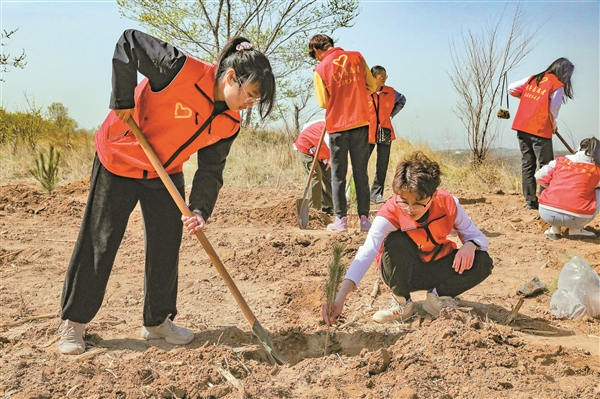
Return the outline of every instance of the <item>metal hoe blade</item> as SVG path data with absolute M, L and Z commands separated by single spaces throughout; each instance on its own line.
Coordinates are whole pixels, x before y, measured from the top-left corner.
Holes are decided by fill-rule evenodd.
M 273 345 L 266 331 L 262 327 L 257 319 L 253 324 L 252 329 L 254 334 L 259 340 L 265 349 L 269 356 L 275 363 L 279 365 L 283 365 L 283 361 L 278 357 L 273 347 Z
M 309 205 L 310 201 L 306 198 L 296 199 L 296 205 L 298 221 L 299 227 L 302 229 L 306 229 L 309 221 Z

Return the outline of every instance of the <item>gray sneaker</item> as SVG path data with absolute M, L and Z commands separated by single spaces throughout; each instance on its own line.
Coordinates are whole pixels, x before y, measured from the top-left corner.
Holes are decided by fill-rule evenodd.
M 73 355 L 77 355 L 82 353 L 85 351 L 84 332 L 86 324 L 74 322 L 70 320 L 65 320 L 59 331 L 61 336 L 58 345 L 59 351 L 64 354 Z
M 164 338 L 169 343 L 177 345 L 185 345 L 192 341 L 194 337 L 194 333 L 189 329 L 175 325 L 168 316 L 163 323 L 157 326 L 148 327 L 144 325 L 141 330 L 141 337 L 147 340 Z
M 375 312 L 372 319 L 378 323 L 388 323 L 397 320 L 403 321 L 408 319 L 412 316 L 418 311 L 416 303 L 412 301 L 409 301 L 403 305 L 401 305 L 394 299 L 390 307 L 386 309 Z
M 456 308 L 458 307 L 457 303 L 455 299 L 449 296 L 439 296 L 432 292 L 428 292 L 426 296 L 426 300 L 423 304 L 423 309 L 435 318 L 439 316 L 441 309 L 445 307 Z

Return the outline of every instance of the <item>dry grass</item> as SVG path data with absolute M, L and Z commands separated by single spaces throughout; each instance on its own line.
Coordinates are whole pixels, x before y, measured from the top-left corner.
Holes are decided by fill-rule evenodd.
M 233 144 L 224 173 L 225 184 L 231 186 L 246 187 L 263 186 L 300 190 L 306 179 L 297 154 L 292 147 L 294 139 L 282 133 L 251 129 L 243 129 L 239 136 Z M 440 163 L 443 172 L 442 186 L 451 192 L 467 188 L 481 192 L 508 191 L 520 191 L 520 176 L 514 174 L 505 162 L 493 160 L 479 167 L 472 167 L 468 161 L 468 153 L 465 162 L 458 161 L 442 153 L 431 150 L 425 143 L 412 143 L 405 139 L 399 138 L 393 142 L 386 185 L 390 186 L 396 164 L 413 151 L 420 150 Z M 59 146 L 62 156 L 60 164 L 60 184 L 84 179 L 89 177 L 95 150 L 92 136 L 80 136 L 73 138 L 71 147 Z M 14 151 L 11 146 L 0 146 L 0 184 L 8 184 L 15 181 L 37 183 L 28 172 L 34 163 L 38 150 L 49 146 L 50 142 L 40 142 L 36 151 L 24 146 Z M 191 184 L 196 166 L 195 156 L 183 166 L 187 184 Z M 375 169 L 376 150 L 369 161 L 369 176 L 371 182 Z

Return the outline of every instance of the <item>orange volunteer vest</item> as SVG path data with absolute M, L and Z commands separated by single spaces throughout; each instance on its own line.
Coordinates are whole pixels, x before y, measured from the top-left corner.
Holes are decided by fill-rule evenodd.
M 534 80 L 526 84 L 521 94 L 519 106 L 513 122 L 512 129 L 522 131 L 537 136 L 545 138 L 551 138 L 553 133 L 550 110 L 550 94 L 559 88 L 563 85 L 553 73 L 546 73 L 538 86 Z
M 351 51 L 345 51 L 337 46 L 329 49 L 324 53 L 323 60 L 314 68 L 321 78 L 329 94 L 329 98 L 326 110 L 326 128 L 329 134 L 361 126 L 366 126 L 369 122 L 369 109 L 365 77 L 365 61 L 359 52 Z
M 213 93 L 216 79 L 216 65 L 208 64 L 188 56 L 184 65 L 179 73 L 167 87 L 159 92 L 152 92 L 147 78 L 136 86 L 134 97 L 136 103 L 132 115 L 169 175 L 181 172 L 183 163 L 194 153 L 221 140 L 232 136 L 238 131 L 240 123 L 239 112 L 227 111 L 216 116 L 212 115 L 214 107 L 214 97 Z M 96 149 L 100 161 L 107 170 L 119 176 L 135 178 L 153 178 L 158 176 L 146 156 L 138 142 L 126 123 L 120 120 L 113 109 L 108 115 L 95 136 Z
M 296 148 L 302 153 L 310 155 L 310 148 L 317 146 L 320 139 L 325 122 L 323 121 L 319 121 L 312 123 L 300 132 L 295 142 Z M 330 159 L 330 151 L 326 144 L 325 139 L 321 146 L 318 156 L 318 160 L 322 161 Z
M 548 175 L 539 180 L 540 184 L 546 186 L 540 195 L 538 203 L 577 214 L 593 216 L 597 208 L 595 190 L 600 180 L 600 167 L 592 164 L 580 162 L 574 162 L 565 157 L 557 157 L 555 166 Z
M 395 134 L 391 120 L 391 114 L 393 110 L 395 102 L 395 93 L 394 89 L 388 86 L 383 86 L 382 90 L 378 93 L 372 93 L 369 97 L 369 112 L 370 118 L 368 139 L 369 143 L 375 143 L 376 141 L 377 117 L 379 117 L 379 122 L 380 126 L 391 130 L 391 139 L 395 141 Z
M 445 257 L 458 247 L 455 243 L 447 239 L 447 237 L 453 229 L 457 211 L 455 200 L 448 192 L 438 189 L 432 201 L 426 222 L 418 223 L 406 214 L 396 202 L 399 196 L 394 194 L 378 211 L 377 216 L 382 216 L 392 223 L 397 229 L 407 233 L 407 234 L 419 249 L 420 258 L 425 262 L 430 262 Z M 381 246 L 377 260 L 379 266 L 383 245 Z

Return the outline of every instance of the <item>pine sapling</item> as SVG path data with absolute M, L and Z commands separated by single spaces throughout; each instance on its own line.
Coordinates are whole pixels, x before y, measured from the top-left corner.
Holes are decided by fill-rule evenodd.
M 345 266 L 340 262 L 345 249 L 345 245 L 336 242 L 333 246 L 333 258 L 329 265 L 329 274 L 327 283 L 325 287 L 325 293 L 327 305 L 327 314 L 329 320 L 333 312 L 333 306 L 337 292 L 345 274 Z M 324 355 L 326 355 L 329 343 L 329 327 L 328 327 L 325 344 Z
M 40 151 L 38 155 L 35 159 L 35 167 L 29 170 L 30 174 L 37 180 L 48 193 L 52 192 L 56 186 L 59 180 L 59 175 L 58 177 L 59 170 L 60 152 L 51 145 L 48 152 L 48 156 L 47 160 L 44 151 Z

